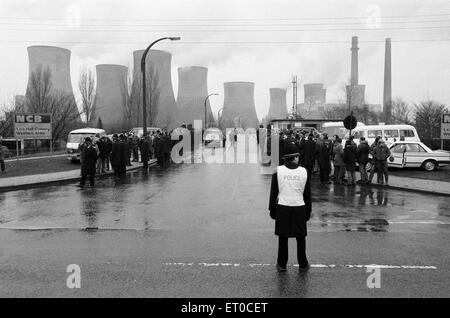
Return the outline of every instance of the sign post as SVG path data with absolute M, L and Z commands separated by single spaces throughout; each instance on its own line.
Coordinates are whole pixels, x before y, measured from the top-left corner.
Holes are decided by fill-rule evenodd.
M 14 136 L 16 140 L 17 160 L 19 160 L 19 140 L 35 140 L 50 139 L 50 148 L 52 152 L 52 129 L 51 114 L 14 114 Z
M 444 144 L 444 140 L 450 140 L 450 113 L 444 113 L 446 114 L 442 114 L 441 129 L 441 149 L 443 149 Z

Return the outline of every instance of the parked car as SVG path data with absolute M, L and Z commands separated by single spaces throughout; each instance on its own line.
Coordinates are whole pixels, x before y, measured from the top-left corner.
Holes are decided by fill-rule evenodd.
M 223 146 L 223 138 L 224 138 L 223 134 L 221 130 L 217 128 L 209 128 L 205 131 L 204 136 L 204 141 L 205 147 L 208 147 L 219 148 Z
M 143 135 L 143 127 L 136 127 L 132 129 L 131 128 L 130 134 L 136 134 L 140 139 Z M 147 133 L 150 134 L 153 132 L 162 131 L 162 129 L 157 127 L 147 127 Z
M 73 162 L 80 161 L 80 155 L 79 146 L 81 142 L 83 142 L 86 137 L 90 137 L 93 138 L 98 133 L 101 137 L 106 136 L 106 132 L 102 129 L 92 128 L 83 128 L 81 129 L 74 130 L 69 133 L 66 147 L 67 153 L 67 159 Z
M 434 151 L 421 142 L 413 141 L 402 141 L 400 142 L 395 142 L 390 145 L 391 156 L 388 159 L 388 166 L 391 167 L 401 168 L 408 167 L 414 167 L 421 168 L 427 171 L 433 171 L 437 168 L 446 166 L 450 164 L 450 151 L 438 150 Z M 370 169 L 371 165 L 370 161 L 366 169 Z

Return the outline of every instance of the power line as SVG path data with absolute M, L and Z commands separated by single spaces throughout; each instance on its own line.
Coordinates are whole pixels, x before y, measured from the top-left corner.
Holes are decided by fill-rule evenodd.
M 89 30 L 73 29 L 27 29 L 5 28 L 1 28 L 0 31 L 8 31 L 31 32 L 107 32 L 118 32 L 125 33 L 148 32 L 169 32 L 196 33 L 215 32 L 219 33 L 234 32 L 321 32 L 325 31 L 329 32 L 344 31 L 374 31 L 397 30 L 410 30 L 443 29 L 450 28 L 450 24 L 445 26 L 433 26 L 411 27 L 374 28 L 334 28 L 312 29 L 192 29 L 188 30 L 184 29 L 168 29 L 152 30 L 140 29 L 128 30 L 96 29 Z
M 100 27 L 104 26 L 117 27 L 147 27 L 145 26 L 154 27 L 159 27 L 163 26 L 174 27 L 241 27 L 245 26 L 249 27 L 260 26 L 321 26 L 344 25 L 367 25 L 367 22 L 337 22 L 333 23 L 288 23 L 252 24 L 172 24 L 104 24 L 80 24 L 81 27 Z M 34 26 L 67 26 L 67 22 L 62 24 L 60 23 L 20 23 L 4 22 L 0 22 L 0 25 Z M 450 22 L 450 18 L 445 20 L 437 20 L 415 21 L 391 21 L 383 22 L 383 24 L 406 24 L 429 23 L 433 23 Z
M 353 16 L 351 17 L 306 17 L 284 18 L 269 18 L 265 17 L 259 18 L 210 18 L 212 17 L 204 18 L 183 18 L 161 19 L 156 18 L 142 19 L 118 19 L 96 18 L 83 18 L 79 20 L 86 21 L 157 21 L 285 21 L 308 20 L 337 20 L 360 19 L 366 19 L 370 16 Z M 439 14 L 433 14 L 411 15 L 402 15 L 380 16 L 379 18 L 383 19 L 394 18 L 412 18 L 433 17 L 437 17 L 450 16 L 450 13 L 441 13 Z M 41 20 L 64 21 L 65 19 L 60 17 L 58 18 L 51 18 L 29 17 L 8 17 L 2 16 L 0 19 L 17 20 Z
M 177 46 L 181 44 L 185 45 L 212 44 L 240 44 L 247 45 L 260 44 L 345 44 L 347 45 L 351 42 L 347 40 L 331 40 L 329 41 L 229 41 L 231 42 L 223 41 L 182 41 L 176 42 Z M 0 40 L 0 43 L 34 43 L 38 42 L 50 44 L 83 44 L 106 45 L 118 45 L 141 44 L 147 44 L 149 41 L 119 41 L 115 42 L 97 41 L 48 41 L 26 40 Z M 395 40 L 395 43 L 403 43 L 426 42 L 450 42 L 450 38 L 445 38 L 441 39 L 415 39 Z M 381 40 L 359 40 L 358 43 L 384 43 L 385 39 Z M 172 45 L 172 42 L 166 42 L 162 44 Z

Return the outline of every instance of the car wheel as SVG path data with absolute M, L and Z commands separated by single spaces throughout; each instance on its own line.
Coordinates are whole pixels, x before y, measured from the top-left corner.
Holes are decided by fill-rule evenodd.
M 436 168 L 437 167 L 437 163 L 433 160 L 429 160 L 425 161 L 422 165 L 423 169 L 426 171 L 434 171 Z

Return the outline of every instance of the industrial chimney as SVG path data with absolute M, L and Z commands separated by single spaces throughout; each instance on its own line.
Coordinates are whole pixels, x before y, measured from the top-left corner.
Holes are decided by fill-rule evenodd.
M 239 126 L 245 129 L 250 127 L 257 128 L 259 121 L 256 113 L 254 99 L 254 83 L 250 82 L 226 82 L 224 85 L 224 104 L 221 122 L 228 127 Z
M 182 67 L 178 68 L 178 74 L 179 78 L 178 85 L 178 91 L 176 105 L 177 103 L 177 126 L 183 124 L 194 124 L 194 120 L 200 120 L 205 121 L 205 100 L 208 95 L 207 84 L 207 74 L 208 70 L 206 67 L 194 66 Z M 214 120 L 214 119 L 208 99 L 206 102 L 207 121 L 207 125 L 211 124 Z
M 126 88 L 126 82 L 128 70 L 126 66 L 110 64 L 96 65 L 97 83 L 96 94 L 94 102 L 94 116 L 92 116 L 92 122 L 96 123 L 100 117 L 104 128 L 109 132 L 117 132 L 124 129 L 124 116 L 125 112 L 124 103 L 124 91 Z
M 29 60 L 29 75 L 27 88 L 27 92 L 29 92 L 31 85 L 31 80 L 33 72 L 44 72 L 48 69 L 51 74 L 51 92 L 58 95 L 63 94 L 69 96 L 74 109 L 73 110 L 74 114 L 78 114 L 78 120 L 79 118 L 79 112 L 77 108 L 72 88 L 70 72 L 70 58 L 71 54 L 70 50 L 64 48 L 49 46 L 30 46 L 27 48 Z
M 347 99 L 347 103 L 350 109 L 353 107 L 362 107 L 365 103 L 365 85 L 359 85 L 358 80 L 358 36 L 352 37 L 351 58 L 351 74 L 350 85 L 346 85 Z
M 383 103 L 383 110 L 386 122 L 390 118 L 392 110 L 392 101 L 391 88 L 392 90 L 391 81 L 391 38 L 386 38 L 385 43 L 385 57 L 384 76 L 384 80 Z
M 286 89 L 278 88 L 270 88 L 270 103 L 268 117 L 270 119 L 282 119 L 287 118 L 287 110 L 286 93 Z
M 151 80 L 150 78 L 151 74 L 154 74 L 157 82 L 156 86 L 159 93 L 159 101 L 156 117 L 151 124 L 148 110 L 147 115 L 148 125 L 152 124 L 158 127 L 170 129 L 175 127 L 176 113 L 176 106 L 171 77 L 171 54 L 167 52 L 158 50 L 150 50 L 147 55 L 146 60 L 146 82 L 149 89 Z M 141 64 L 141 60 L 144 50 L 133 51 L 134 61 L 134 69 L 133 73 L 135 77 L 139 78 L 140 84 L 142 81 Z M 142 112 L 142 97 L 141 95 L 139 111 Z M 147 100 L 147 107 L 149 107 L 149 100 Z

